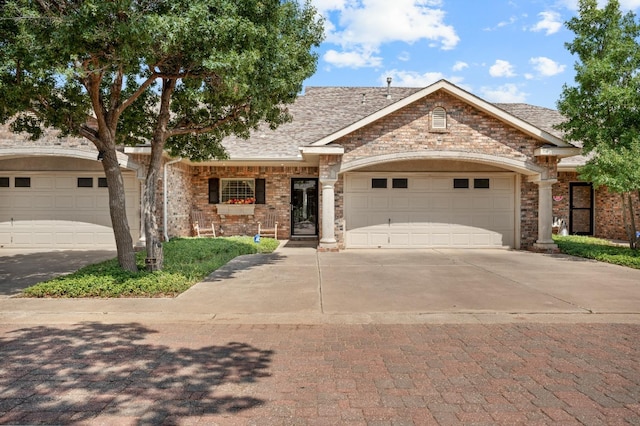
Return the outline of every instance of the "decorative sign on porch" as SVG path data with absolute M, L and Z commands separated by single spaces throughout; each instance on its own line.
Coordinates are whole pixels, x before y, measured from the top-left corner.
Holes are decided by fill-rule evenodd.
M 563 200 L 564 196 L 560 195 L 554 195 L 553 198 L 554 201 L 558 202 Z

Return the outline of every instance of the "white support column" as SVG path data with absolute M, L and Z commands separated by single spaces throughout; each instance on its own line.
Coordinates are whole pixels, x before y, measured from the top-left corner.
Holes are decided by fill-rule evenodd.
M 543 250 L 554 250 L 558 248 L 556 244 L 553 242 L 552 235 L 553 209 L 552 211 L 552 185 L 558 181 L 554 179 L 537 181 L 539 194 L 538 209 L 538 238 L 534 246 L 536 249 Z
M 337 242 L 335 238 L 335 205 L 334 186 L 337 180 L 338 179 L 328 179 L 320 179 L 320 183 L 322 187 L 322 235 L 319 244 L 321 248 L 337 248 Z

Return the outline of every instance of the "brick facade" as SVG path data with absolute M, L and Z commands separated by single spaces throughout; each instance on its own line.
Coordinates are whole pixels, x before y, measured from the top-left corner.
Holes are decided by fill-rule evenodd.
M 291 178 L 314 178 L 318 176 L 318 167 L 304 167 L 246 166 L 242 167 L 192 166 L 190 183 L 192 194 L 192 202 L 190 208 L 204 213 L 206 217 L 215 223 L 217 232 L 220 236 L 237 235 L 254 235 L 258 229 L 258 222 L 263 220 L 268 210 L 273 209 L 277 210 L 278 223 L 278 238 L 287 240 L 291 234 L 291 218 L 290 214 L 291 192 Z M 254 215 L 219 215 L 215 204 L 210 204 L 208 196 L 208 186 L 210 178 L 250 178 L 255 179 L 262 178 L 266 180 L 266 203 L 254 205 Z
M 335 214 L 334 219 L 335 238 L 339 247 L 345 247 L 344 167 L 365 167 L 367 171 L 395 172 L 399 159 L 424 164 L 442 161 L 436 171 L 443 172 L 455 162 L 460 168 L 478 165 L 493 172 L 504 170 L 518 173 L 516 203 L 520 225 L 520 248 L 531 248 L 538 238 L 539 188 L 535 180 L 559 180 L 553 186 L 553 217 L 569 218 L 569 188 L 571 182 L 579 182 L 575 172 L 557 172 L 557 158 L 535 156 L 536 150 L 547 144 L 543 138 L 532 136 L 511 123 L 509 118 L 479 107 L 482 101 L 446 90 L 436 90 L 399 109 L 394 110 L 334 140 L 327 147 L 335 150 L 305 158 L 297 157 L 296 144 L 304 135 L 303 127 L 278 139 L 263 131 L 259 143 L 239 142 L 233 147 L 255 155 L 242 166 L 236 158 L 226 166 L 221 163 L 194 164 L 185 161 L 167 165 L 167 232 L 170 237 L 192 235 L 192 212 L 200 212 L 215 224 L 219 236 L 256 234 L 258 223 L 271 209 L 275 209 L 279 220 L 279 239 L 291 237 L 291 178 L 319 178 L 318 233 L 322 227 L 322 183 L 333 182 Z M 213 178 L 238 178 L 265 179 L 266 203 L 254 205 L 253 214 L 220 214 L 216 205 L 209 203 L 209 180 Z M 623 227 L 620 196 L 601 189 L 594 191 L 594 235 L 606 238 L 627 239 Z M 28 143 L 36 147 L 77 150 L 83 153 L 83 158 L 92 160 L 96 152 L 92 144 L 80 138 L 55 138 L 55 132 L 49 132 L 38 142 L 28 142 L 0 127 L 0 156 L 3 148 L 23 147 Z M 315 122 L 308 126 L 313 136 L 299 145 L 307 145 L 369 116 L 401 99 L 374 98 L 373 94 L 360 102 L 349 104 L 343 111 L 347 116 L 375 101 L 377 106 L 362 116 L 352 115 L 354 121 L 341 123 L 341 127 L 323 133 L 328 122 Z M 308 104 L 310 115 L 303 116 L 309 121 L 330 111 L 336 120 L 342 103 L 327 104 L 324 109 L 315 110 L 316 104 Z M 289 155 L 281 166 L 273 165 L 274 161 L 260 165 L 257 161 L 263 147 L 271 149 L 270 158 Z M 158 197 L 157 218 L 162 229 L 164 206 L 163 170 L 157 185 Z M 432 128 L 432 112 L 437 106 L 445 109 L 447 128 Z M 147 154 L 135 153 L 128 156 L 134 163 L 146 168 L 148 161 Z M 294 152 L 278 153 L 273 149 L 294 147 Z M 344 155 L 334 155 L 336 146 L 344 149 Z M 451 162 L 438 160 L 440 154 L 449 156 Z M 59 161 L 70 159 L 62 154 Z
M 594 236 L 602 238 L 621 240 L 626 241 L 628 237 L 624 228 L 624 222 L 622 214 L 622 200 L 620 194 L 610 193 L 605 186 L 594 190 L 594 232 Z M 554 201 L 554 217 L 565 218 L 568 222 L 570 215 L 570 184 L 573 182 L 583 182 L 578 177 L 577 172 L 560 172 L 558 175 L 558 183 L 554 185 L 553 192 L 554 197 L 558 197 L 558 201 Z M 640 228 L 640 211 L 636 211 L 636 226 Z M 640 206 L 637 194 L 634 197 L 635 202 L 634 206 Z
M 344 147 L 345 151 L 342 162 L 354 161 L 369 157 L 410 152 L 442 151 L 478 153 L 528 162 L 544 169 L 543 179 L 554 179 L 557 174 L 557 162 L 555 157 L 534 157 L 534 151 L 541 146 L 540 142 L 510 126 L 454 97 L 443 92 L 437 92 L 337 140 L 335 144 Z M 528 182 L 523 177 L 520 189 L 521 203 L 520 217 L 521 225 L 521 248 L 530 248 L 538 239 L 538 191 L 537 184 Z M 344 242 L 343 180 L 339 179 L 336 185 L 336 237 L 341 247 Z M 447 129 L 431 129 L 431 111 L 436 107 L 443 107 L 447 112 Z M 321 170 L 329 169 L 336 163 L 334 158 L 333 163 L 321 164 Z

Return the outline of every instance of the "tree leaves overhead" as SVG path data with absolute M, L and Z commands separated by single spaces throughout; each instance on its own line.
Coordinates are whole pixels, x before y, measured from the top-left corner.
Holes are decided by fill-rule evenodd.
M 88 118 L 107 111 L 118 124 L 117 141 L 121 144 L 136 144 L 150 141 L 157 118 L 161 81 L 175 79 L 176 85 L 171 100 L 171 121 L 168 127 L 167 148 L 177 155 L 209 159 L 221 155 L 219 140 L 231 133 L 246 137 L 249 130 L 264 121 L 275 127 L 288 119 L 284 105 L 293 101 L 302 88 L 302 81 L 314 73 L 317 57 L 311 50 L 321 42 L 322 23 L 315 11 L 308 3 L 302 6 L 293 1 L 267 0 L 108 0 L 8 0 L 4 5 L 0 22 L 0 120 L 4 122 L 18 114 L 31 116 L 17 121 L 13 124 L 37 137 L 39 125 L 60 128 L 64 134 L 85 135 L 80 130 Z M 99 84 L 99 99 L 89 99 L 91 85 Z M 194 150 L 194 139 L 199 140 L 199 151 Z M 199 139 L 193 136 L 209 132 L 208 136 Z
M 589 153 L 601 144 L 629 146 L 640 131 L 640 25 L 632 12 L 622 15 L 618 0 L 610 0 L 603 9 L 599 9 L 596 0 L 580 0 L 578 15 L 567 22 L 567 27 L 577 35 L 573 41 L 566 44 L 567 49 L 579 58 L 575 65 L 576 75 L 576 86 L 565 85 L 558 106 L 559 111 L 568 119 L 557 127 L 564 131 L 566 139 L 583 143 L 585 153 Z

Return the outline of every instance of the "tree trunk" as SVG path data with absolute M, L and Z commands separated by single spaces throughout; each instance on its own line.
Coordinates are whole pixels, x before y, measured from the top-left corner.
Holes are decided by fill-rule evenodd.
M 143 197 L 144 215 L 145 226 L 146 248 L 147 252 L 146 265 L 148 271 L 153 271 L 162 270 L 163 266 L 163 256 L 162 237 L 160 234 L 157 222 L 157 188 L 159 181 L 159 172 L 162 166 L 162 160 L 163 146 L 153 143 L 152 148 L 151 157 L 147 172 Z
M 629 191 L 628 196 L 628 205 L 630 220 L 630 230 L 629 234 L 631 245 L 630 245 L 632 249 L 637 249 L 637 229 L 636 225 L 635 214 L 633 204 L 633 193 Z
M 103 155 L 102 163 L 107 181 L 109 200 L 110 215 L 117 248 L 117 256 L 119 264 L 123 269 L 128 271 L 137 272 L 136 258 L 133 246 L 133 241 L 126 215 L 125 190 L 124 183 L 115 148 L 112 148 L 101 152 Z

